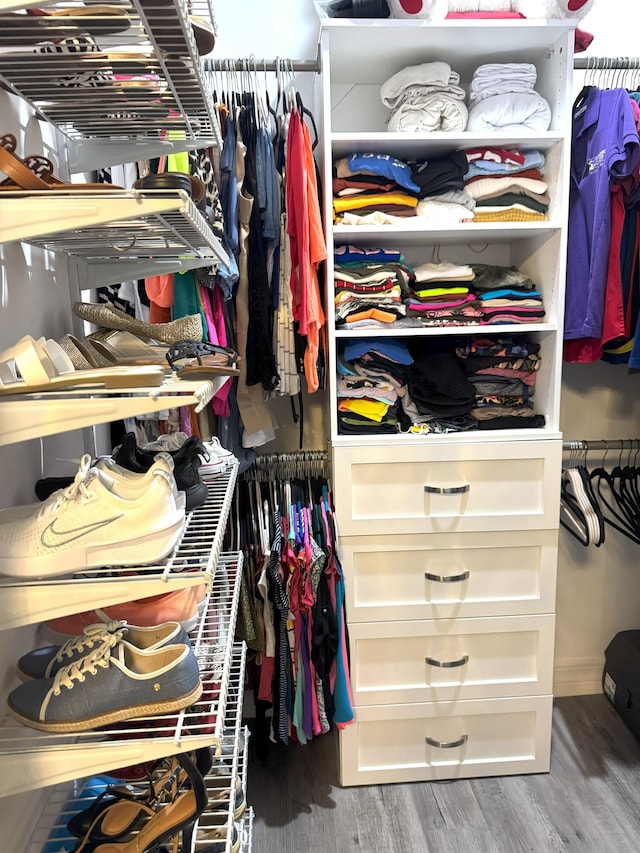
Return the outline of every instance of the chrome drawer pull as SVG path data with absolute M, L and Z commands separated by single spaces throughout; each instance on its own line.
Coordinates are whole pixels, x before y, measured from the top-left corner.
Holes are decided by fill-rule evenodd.
M 425 579 L 435 582 L 442 583 L 462 582 L 468 579 L 470 575 L 470 571 L 466 570 L 456 575 L 445 576 L 434 574 L 429 572 L 425 572 Z
M 431 666 L 443 668 L 453 668 L 462 666 L 469 662 L 469 655 L 464 655 L 457 660 L 449 661 L 440 661 L 429 656 L 425 657 L 425 662 Z
M 448 749 L 460 747 L 466 743 L 468 739 L 468 735 L 463 734 L 458 741 L 446 742 L 438 741 L 434 739 L 429 737 L 425 737 L 425 743 L 431 746 L 438 748 Z
M 466 493 L 470 491 L 470 487 L 469 483 L 464 485 L 455 487 L 445 487 L 425 485 L 424 487 L 424 491 L 431 494 L 448 495 L 454 495 Z

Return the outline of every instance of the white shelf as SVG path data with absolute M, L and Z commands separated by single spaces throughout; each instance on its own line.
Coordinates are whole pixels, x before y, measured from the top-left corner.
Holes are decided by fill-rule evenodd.
M 560 223 L 549 221 L 539 222 L 512 222 L 478 223 L 468 222 L 442 228 L 436 226 L 426 227 L 417 223 L 413 225 L 365 225 L 351 226 L 336 224 L 333 228 L 333 238 L 336 245 L 352 243 L 366 247 L 377 245 L 384 240 L 388 246 L 400 243 L 409 246 L 418 246 L 426 243 L 453 244 L 487 242 L 510 242 L 528 237 L 543 235 L 559 231 L 562 227 Z
M 92 286 L 96 286 L 91 269 L 93 264 L 98 268 L 106 262 L 122 276 L 133 271 L 125 265 L 147 261 L 147 267 L 157 265 L 159 271 L 169 272 L 168 266 L 173 260 L 178 270 L 188 261 L 194 266 L 205 266 L 229 259 L 208 223 L 186 192 L 179 190 L 103 190 L 93 191 L 71 189 L 63 191 L 11 191 L 3 193 L 0 208 L 0 242 L 24 241 L 50 251 L 60 252 L 86 263 L 92 276 Z M 138 266 L 140 275 L 146 271 Z
M 403 327 L 393 328 L 394 324 L 389 324 L 389 328 L 381 327 L 365 327 L 350 329 L 339 328 L 335 330 L 335 337 L 344 340 L 350 340 L 356 338 L 374 338 L 421 337 L 471 335 L 504 335 L 523 334 L 533 332 L 550 332 L 557 331 L 557 323 L 529 323 L 527 324 L 495 324 L 491 325 L 469 324 L 460 327 L 454 325 Z
M 534 62 L 547 50 L 558 49 L 567 33 L 575 28 L 578 22 L 572 19 L 560 20 L 525 19 L 521 20 L 452 20 L 436 23 L 407 19 L 351 20 L 322 18 L 322 29 L 329 33 L 331 45 L 331 83 L 369 83 L 371 65 L 375 63 L 377 79 L 384 80 L 403 67 L 424 62 L 445 59 L 466 80 L 479 63 L 479 57 L 491 57 L 484 60 L 498 63 L 507 61 Z
M 0 78 L 7 88 L 25 99 L 40 116 L 51 122 L 77 147 L 76 166 L 84 170 L 113 162 L 125 162 L 131 158 L 105 159 L 105 144 L 91 152 L 92 139 L 121 147 L 122 141 L 147 141 L 146 157 L 153 156 L 154 145 L 160 152 L 166 133 L 181 142 L 181 149 L 222 144 L 210 80 L 198 51 L 188 15 L 193 14 L 213 24 L 214 18 L 210 0 L 194 0 L 188 5 L 180 0 L 162 3 L 151 0 L 133 0 L 125 5 L 129 26 L 118 32 L 105 33 L 104 20 L 99 18 L 87 25 L 87 16 L 65 17 L 63 27 L 60 18 L 45 23 L 40 16 L 26 16 L 20 28 L 2 16 L 11 11 L 35 5 L 48 11 L 67 4 L 0 1 L 0 46 L 5 49 L 0 55 Z M 97 52 L 55 53 L 35 52 L 45 39 L 49 36 L 74 38 L 92 32 Z M 95 71 L 103 72 L 93 85 L 67 85 L 78 74 L 88 81 Z
M 0 796 L 7 796 L 118 768 L 146 762 L 177 753 L 211 745 L 219 749 L 224 732 L 226 707 L 234 644 L 234 635 L 241 579 L 241 555 L 225 554 L 220 558 L 200 624 L 190 635 L 195 653 L 199 660 L 204 690 L 202 697 L 187 710 L 174 714 L 143 718 L 103 730 L 70 735 L 50 735 L 30 729 L 6 716 L 0 725 Z
M 247 811 L 244 817 L 242 825 L 242 834 L 241 849 L 242 853 L 252 853 L 253 847 L 253 833 L 254 811 L 252 807 L 248 807 Z
M 33 581 L 21 581 L 0 577 L 0 624 L 4 630 L 123 602 L 127 602 L 204 584 L 210 589 L 214 581 L 215 567 L 222 549 L 223 539 L 234 494 L 238 468 L 237 462 L 225 474 L 207 482 L 208 490 L 207 501 L 188 515 L 183 535 L 170 558 L 158 565 L 122 568 L 107 567 L 92 571 L 89 576 L 78 573 L 71 578 Z
M 81 388 L 42 392 L 38 394 L 3 395 L 0 399 L 0 445 L 16 443 L 98 424 L 105 423 L 185 405 L 194 405 L 197 412 L 201 411 L 229 377 L 221 376 L 211 380 L 189 381 L 172 376 L 167 377 L 161 386 L 113 390 Z
M 373 131 L 371 132 L 336 132 L 331 134 L 332 151 L 334 157 L 341 157 L 354 152 L 367 152 L 388 153 L 401 159 L 425 158 L 427 152 L 432 156 L 438 156 L 453 150 L 478 147 L 497 147 L 547 151 L 557 144 L 563 142 L 563 135 L 555 131 L 514 135 L 500 133 L 490 134 L 438 132 L 420 133 Z
M 492 443 L 498 443 L 503 444 L 507 442 L 522 441 L 558 440 L 562 438 L 562 434 L 557 430 L 546 428 L 537 429 L 479 430 L 451 433 L 444 435 L 416 435 L 403 433 L 372 435 L 337 435 L 332 440 L 333 446 L 350 446 L 354 447 L 367 446 L 377 447 L 384 446 L 395 448 L 399 446 L 412 445 L 430 445 Z

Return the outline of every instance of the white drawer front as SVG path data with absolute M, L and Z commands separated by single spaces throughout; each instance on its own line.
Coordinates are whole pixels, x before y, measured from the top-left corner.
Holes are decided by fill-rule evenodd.
M 379 784 L 543 772 L 549 770 L 552 702 L 552 696 L 509 699 L 479 700 L 358 708 L 356 714 L 356 722 L 340 732 L 341 785 Z
M 336 447 L 333 452 L 336 505 L 339 528 L 343 535 L 390 533 L 412 533 L 553 528 L 558 526 L 561 461 L 561 441 L 442 445 L 434 447 Z
M 373 536 L 341 537 L 340 555 L 344 572 L 348 611 L 350 623 L 383 620 L 422 619 L 552 613 L 555 609 L 557 550 L 557 530 L 493 533 L 443 534 L 420 536 Z
M 555 616 L 548 615 L 483 619 L 435 620 L 420 622 L 357 623 L 351 626 L 351 681 L 355 705 L 389 704 L 540 695 L 552 692 L 553 643 Z

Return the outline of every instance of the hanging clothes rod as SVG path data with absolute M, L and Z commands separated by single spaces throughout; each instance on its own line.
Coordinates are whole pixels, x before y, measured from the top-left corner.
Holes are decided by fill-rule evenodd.
M 252 57 L 242 59 L 205 59 L 204 66 L 206 71 L 223 71 L 234 68 L 241 69 L 245 62 L 251 71 L 264 72 L 274 72 L 285 65 L 286 69 L 296 73 L 321 73 L 320 51 L 318 47 L 318 53 L 315 59 L 263 59 Z
M 574 59 L 574 69 L 579 70 L 640 70 L 640 57 L 583 57 Z
M 256 457 L 251 466 L 242 475 L 243 479 L 264 482 L 293 479 L 303 479 L 309 477 L 322 478 L 326 479 L 329 475 L 328 455 L 326 451 L 312 450 L 304 450 L 284 453 L 263 454 Z
M 567 440 L 563 441 L 563 451 L 573 451 L 580 450 L 584 451 L 607 450 L 631 450 L 640 447 L 640 439 L 636 438 L 632 439 L 587 440 Z

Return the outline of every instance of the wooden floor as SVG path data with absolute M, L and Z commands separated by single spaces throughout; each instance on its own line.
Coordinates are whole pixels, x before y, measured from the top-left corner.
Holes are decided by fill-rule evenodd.
M 434 783 L 340 788 L 337 782 L 337 739 L 332 735 L 324 736 L 303 747 L 280 748 L 270 744 L 268 762 L 259 761 L 252 750 L 248 776 L 248 800 L 255 808 L 253 853 L 473 853 L 545 853 L 549 851 L 572 851 L 579 853 L 638 853 L 640 849 L 640 746 L 602 695 L 558 699 L 555 704 L 551 770 L 549 774 Z

